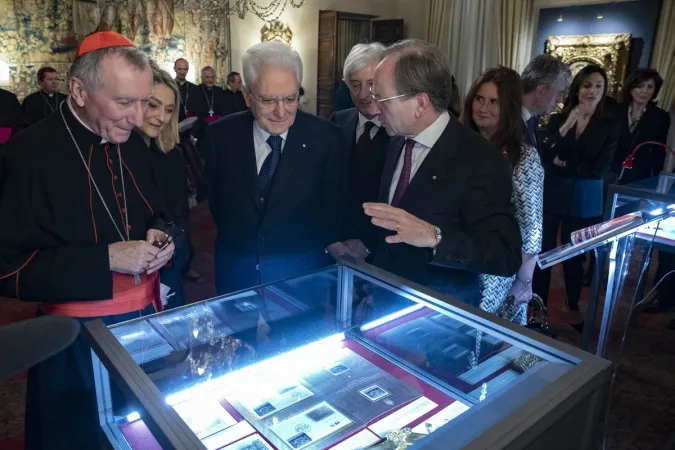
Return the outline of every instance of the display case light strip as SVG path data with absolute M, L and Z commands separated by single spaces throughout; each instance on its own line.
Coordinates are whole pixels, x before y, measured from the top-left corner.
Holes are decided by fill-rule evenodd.
M 126 420 L 127 418 L 127 422 L 133 422 L 138 420 L 141 418 L 140 414 L 136 411 L 133 412 L 127 415 Z
M 365 324 L 360 327 L 361 332 L 365 332 L 380 326 L 397 319 L 412 313 L 421 309 L 425 306 L 421 304 L 415 304 L 415 305 L 408 307 L 391 314 Z
M 293 377 L 295 373 L 299 374 L 311 370 L 319 365 L 330 363 L 334 358 L 334 352 L 338 350 L 345 338 L 344 333 L 338 333 L 331 336 L 268 359 L 228 374 L 209 380 L 186 389 L 172 394 L 166 397 L 166 403 L 172 406 L 187 400 L 204 395 L 213 397 L 217 391 L 219 396 L 231 392 L 235 393 L 240 392 L 242 388 L 254 388 L 259 381 L 259 376 L 274 376 L 282 373 L 286 376 Z

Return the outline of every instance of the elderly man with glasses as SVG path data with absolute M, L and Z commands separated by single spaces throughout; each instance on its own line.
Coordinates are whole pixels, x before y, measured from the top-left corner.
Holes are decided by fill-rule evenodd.
M 330 245 L 341 239 L 341 219 L 346 190 L 346 157 L 340 129 L 328 121 L 297 110 L 303 70 L 299 54 L 283 43 L 269 42 L 255 45 L 246 51 L 242 59 L 245 99 L 250 111 L 227 116 L 209 125 L 205 138 L 207 149 L 213 156 L 210 202 L 212 213 L 218 228 L 215 252 L 215 272 L 217 293 L 222 294 L 297 275 L 333 263 L 325 248 L 343 253 L 348 252 L 343 244 Z
M 463 126 L 447 112 L 451 91 L 451 77 L 447 60 L 438 49 L 422 41 L 411 40 L 398 43 L 387 49 L 375 72 L 372 94 L 380 121 L 391 137 L 382 176 L 378 203 L 365 203 L 365 212 L 382 231 L 373 264 L 468 303 L 477 306 L 479 301 L 479 274 L 484 273 L 506 276 L 513 276 L 521 265 L 521 239 L 519 227 L 513 215 L 511 179 L 508 161 L 499 150 L 476 133 Z

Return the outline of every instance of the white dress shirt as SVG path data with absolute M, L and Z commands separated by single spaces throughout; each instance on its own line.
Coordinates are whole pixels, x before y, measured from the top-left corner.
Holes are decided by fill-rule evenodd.
M 530 118 L 531 118 L 533 114 L 526 108 L 523 105 L 522 110 L 522 117 L 524 122 L 527 123 Z
M 412 163 L 410 181 L 411 182 L 415 174 L 432 148 L 441 136 L 450 121 L 450 116 L 448 112 L 443 112 L 436 121 L 419 134 L 412 139 L 415 141 L 412 151 Z M 402 150 L 393 176 L 389 194 L 389 203 L 391 204 L 402 170 L 404 162 L 404 157 L 405 151 Z
M 259 125 L 257 121 L 254 121 L 253 128 L 253 132 L 255 151 L 257 169 L 257 173 L 259 174 L 263 164 L 268 155 L 273 151 L 270 146 L 267 141 L 271 134 L 266 131 Z M 288 132 L 288 130 L 279 136 L 282 138 L 282 147 L 281 145 L 282 154 L 285 145 Z
M 372 140 L 378 132 L 381 126 L 381 123 L 376 116 L 373 120 L 368 119 L 359 112 L 358 115 L 358 123 L 356 129 L 356 143 L 364 133 L 365 129 L 366 122 L 371 122 L 375 125 L 370 129 L 370 139 Z

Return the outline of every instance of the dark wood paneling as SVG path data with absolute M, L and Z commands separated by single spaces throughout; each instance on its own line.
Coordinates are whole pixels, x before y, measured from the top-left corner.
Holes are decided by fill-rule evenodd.
M 338 13 L 334 11 L 319 11 L 318 63 L 317 82 L 317 115 L 324 117 L 328 117 L 332 112 L 333 108 L 333 91 L 335 83 L 335 58 L 337 42 L 337 23 Z
M 371 37 L 372 41 L 380 42 L 385 45 L 390 45 L 404 38 L 404 19 L 392 19 L 390 20 L 375 20 L 371 21 Z

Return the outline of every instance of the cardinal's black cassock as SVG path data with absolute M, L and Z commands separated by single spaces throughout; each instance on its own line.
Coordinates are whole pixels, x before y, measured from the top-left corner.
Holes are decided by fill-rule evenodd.
M 118 145 L 106 142 L 92 131 L 78 118 L 69 101 L 64 101 L 55 113 L 15 136 L 4 146 L 1 157 L 4 174 L 0 184 L 0 295 L 38 303 L 38 315 L 55 314 L 72 316 L 83 322 L 101 317 L 108 325 L 160 310 L 157 274 L 135 276 L 111 272 L 107 245 L 125 240 L 145 240 L 148 229 L 167 230 L 159 180 L 150 151 L 137 133 L 132 133 L 128 141 Z M 52 449 L 97 448 L 99 427 L 94 395 L 90 351 L 82 336 L 65 351 L 32 368 L 28 375 L 26 425 L 26 449 Z

